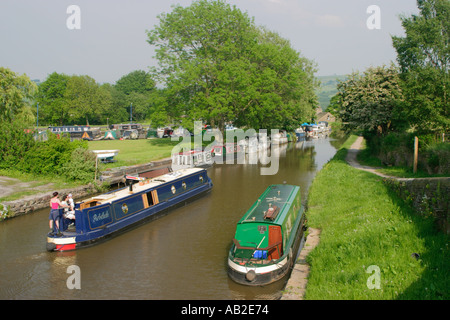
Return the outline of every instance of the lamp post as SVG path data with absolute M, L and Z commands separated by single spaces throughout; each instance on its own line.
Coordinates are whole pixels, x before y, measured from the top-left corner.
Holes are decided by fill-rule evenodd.
M 37 128 L 36 128 L 38 132 L 39 120 L 39 105 L 37 102 Z
M 132 122 L 132 102 L 130 105 L 130 125 Z

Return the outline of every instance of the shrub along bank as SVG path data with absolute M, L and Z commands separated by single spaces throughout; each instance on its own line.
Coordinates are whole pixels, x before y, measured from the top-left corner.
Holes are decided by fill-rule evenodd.
M 416 215 L 411 207 L 404 202 L 384 184 L 381 178 L 373 174 L 353 168 L 345 162 L 346 151 L 357 138 L 352 135 L 335 156 L 317 175 L 309 191 L 308 206 L 308 226 L 321 229 L 321 243 L 309 254 L 307 260 L 311 267 L 305 299 L 449 299 L 449 261 L 448 236 L 443 233 L 436 232 L 433 226 L 433 219 Z

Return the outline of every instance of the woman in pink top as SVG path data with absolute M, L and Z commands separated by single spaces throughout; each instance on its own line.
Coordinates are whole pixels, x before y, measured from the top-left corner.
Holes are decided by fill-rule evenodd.
M 57 232 L 57 235 L 61 235 L 61 233 L 59 227 L 59 208 L 62 207 L 69 207 L 66 205 L 61 203 L 59 199 L 58 198 L 58 192 L 54 192 L 52 197 L 50 201 L 50 206 L 51 210 L 49 215 L 49 219 L 50 233 L 51 235 L 55 232 L 53 223 L 55 224 Z

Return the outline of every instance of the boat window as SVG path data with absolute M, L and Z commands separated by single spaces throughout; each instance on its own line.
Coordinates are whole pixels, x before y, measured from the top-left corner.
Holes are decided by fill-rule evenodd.
M 154 204 L 151 190 L 150 192 L 147 192 L 146 194 L 147 198 L 148 206 L 152 206 Z
M 182 187 L 185 191 L 187 187 L 185 182 L 183 180 L 182 185 Z

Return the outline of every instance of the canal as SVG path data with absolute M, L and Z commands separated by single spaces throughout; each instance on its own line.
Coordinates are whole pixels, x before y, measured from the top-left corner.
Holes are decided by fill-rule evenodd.
M 285 182 L 302 186 L 302 203 L 306 202 L 308 188 L 317 172 L 335 153 L 342 142 L 328 138 L 285 145 L 280 153 L 278 173 L 274 175 L 260 175 L 260 164 L 217 164 L 207 170 L 214 184 L 211 193 L 183 207 L 174 210 L 168 215 L 100 244 L 73 252 L 50 253 L 45 250 L 45 242 L 48 229 L 48 209 L 0 222 L 0 299 L 163 299 L 188 300 L 277 299 L 281 297 L 287 278 L 265 287 L 250 287 L 239 285 L 229 279 L 226 270 L 228 253 L 234 233 L 236 223 L 269 184 Z M 67 282 L 72 275 L 69 266 L 79 266 L 81 289 L 68 289 Z

